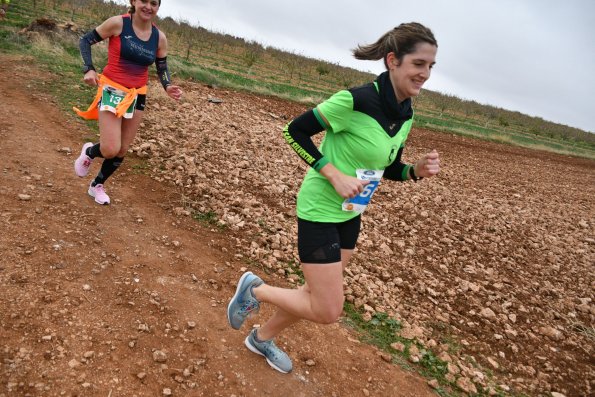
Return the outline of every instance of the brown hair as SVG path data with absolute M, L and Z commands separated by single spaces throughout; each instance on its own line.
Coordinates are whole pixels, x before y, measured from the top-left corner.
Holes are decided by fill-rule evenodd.
M 128 13 L 131 14 L 133 14 L 135 12 L 135 8 L 132 4 L 132 0 L 128 0 L 130 1 L 130 5 L 128 9 Z M 160 7 L 161 4 L 161 0 L 158 0 L 159 4 Z
M 376 60 L 383 59 L 386 68 L 388 69 L 386 58 L 388 53 L 393 52 L 400 63 L 404 56 L 414 52 L 417 44 L 423 42 L 428 43 L 437 47 L 437 42 L 431 30 L 419 23 L 415 22 L 404 23 L 387 32 L 374 43 L 367 45 L 359 45 L 353 52 L 354 58 L 362 60 Z

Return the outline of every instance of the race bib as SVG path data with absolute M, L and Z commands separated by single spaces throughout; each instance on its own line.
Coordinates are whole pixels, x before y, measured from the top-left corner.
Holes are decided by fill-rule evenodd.
M 116 112 L 116 108 L 124 98 L 127 94 L 125 92 L 114 88 L 110 86 L 106 85 L 103 89 L 102 96 L 99 109 L 101 111 L 109 111 L 115 114 Z M 131 119 L 133 117 L 136 104 L 137 98 L 135 97 L 134 101 L 127 110 L 123 117 L 127 119 Z
M 356 212 L 360 214 L 364 212 L 380 182 L 384 171 L 382 170 L 372 170 L 356 169 L 356 177 L 361 180 L 368 180 L 369 182 L 360 194 L 355 197 L 344 200 L 341 208 L 345 211 L 349 211 Z

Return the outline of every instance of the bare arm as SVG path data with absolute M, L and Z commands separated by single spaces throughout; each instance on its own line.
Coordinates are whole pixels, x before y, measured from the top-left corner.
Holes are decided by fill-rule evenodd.
M 123 27 L 123 20 L 122 16 L 118 15 L 119 16 L 113 16 L 106 20 L 102 23 L 95 29 L 100 36 L 104 39 L 113 36 L 117 36 L 121 34 Z
M 365 185 L 367 185 L 370 181 L 361 180 L 355 177 L 344 174 L 331 163 L 327 163 L 324 167 L 321 168 L 320 173 L 322 175 L 330 182 L 338 194 L 343 198 L 353 198 L 363 191 Z
M 81 54 L 86 65 L 91 67 L 85 74 L 83 78 L 84 82 L 89 85 L 94 86 L 98 85 L 98 77 L 96 71 L 92 66 L 91 53 L 91 45 L 112 36 L 118 35 L 121 33 L 123 26 L 123 21 L 121 16 L 115 16 L 106 20 L 93 31 L 81 38 L 80 44 Z
M 159 33 L 159 40 L 157 52 L 157 57 L 159 58 L 163 58 L 167 56 L 168 52 L 168 42 L 165 33 L 160 30 Z
M 177 100 L 181 99 L 182 93 L 183 93 L 180 87 L 171 83 L 171 78 L 167 63 L 168 44 L 166 36 L 164 32 L 159 31 L 159 42 L 156 57 L 156 63 L 158 76 L 163 86 L 167 93 L 172 99 Z

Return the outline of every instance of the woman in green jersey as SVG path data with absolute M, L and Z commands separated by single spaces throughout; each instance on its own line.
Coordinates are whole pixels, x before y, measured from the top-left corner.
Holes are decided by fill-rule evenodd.
M 398 181 L 417 180 L 434 176 L 440 171 L 439 155 L 435 150 L 423 156 L 415 164 L 405 164 L 400 160 L 413 120 L 411 97 L 418 95 L 423 85 L 429 78 L 437 54 L 437 42 L 431 30 L 418 23 L 402 24 L 383 35 L 377 42 L 356 48 L 353 53 L 358 60 L 383 60 L 386 70 L 375 81 L 360 87 L 340 91 L 321 104 L 291 121 L 284 129 L 285 139 L 302 159 L 311 166 L 304 179 L 297 200 L 298 232 L 298 248 L 305 284 L 297 289 L 287 289 L 270 286 L 250 272 L 243 274 L 228 307 L 228 321 L 233 328 L 239 329 L 248 315 L 257 310 L 263 301 L 277 306 L 277 311 L 261 328 L 253 329 L 244 342 L 250 350 L 265 357 L 272 367 L 284 373 L 292 370 L 291 358 L 274 344 L 273 338 L 290 325 L 302 319 L 324 324 L 334 323 L 342 312 L 344 300 L 343 285 L 343 271 L 352 255 L 359 235 L 361 216 L 381 177 Z M 320 148 L 316 147 L 310 137 L 324 130 L 326 134 Z

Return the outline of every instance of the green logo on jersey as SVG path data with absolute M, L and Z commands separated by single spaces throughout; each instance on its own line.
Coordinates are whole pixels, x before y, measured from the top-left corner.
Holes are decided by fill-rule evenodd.
M 396 155 L 398 151 L 398 146 L 394 145 L 391 148 L 390 155 L 389 153 L 388 163 L 391 164 L 395 159 Z

